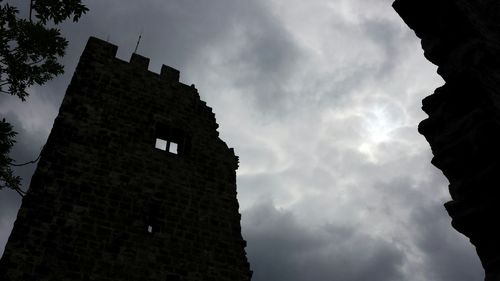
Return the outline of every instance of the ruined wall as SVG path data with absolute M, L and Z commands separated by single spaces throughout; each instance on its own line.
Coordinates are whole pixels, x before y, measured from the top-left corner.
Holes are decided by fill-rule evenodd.
M 23 198 L 23 202 L 0 264 L 0 281 L 86 280 L 107 281 L 118 280 L 227 281 L 250 280 L 251 274 L 244 249 L 246 242 L 242 239 L 236 194 L 236 172 L 239 160 L 219 137 L 214 113 L 200 98 L 196 88 L 179 83 L 179 71 L 163 65 L 160 75 L 147 70 L 149 59 L 133 54 L 130 63 L 115 58 L 117 47 L 95 38 L 90 38 L 70 84 L 32 180 L 28 194 Z M 165 149 L 154 148 L 158 143 Z
M 452 200 L 444 205 L 452 219 L 452 224 L 454 228 L 468 237 L 475 246 L 486 273 L 485 281 L 500 280 L 500 233 L 498 225 L 500 221 L 500 81 L 500 1 L 489 0 L 396 0 L 393 6 L 407 24 L 422 41 L 425 57 L 438 66 L 438 73 L 442 76 L 446 83 L 432 94 L 423 100 L 423 109 L 430 117 L 419 124 L 419 132 L 424 135 L 430 144 L 434 155 L 432 163 L 441 170 L 450 182 L 449 189 Z

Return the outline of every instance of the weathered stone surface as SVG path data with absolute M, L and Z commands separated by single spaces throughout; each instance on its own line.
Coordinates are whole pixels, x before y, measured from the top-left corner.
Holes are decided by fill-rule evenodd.
M 246 281 L 252 279 L 244 248 L 246 244 L 241 235 L 240 218 L 236 196 L 236 171 L 239 159 L 218 136 L 216 120 L 213 112 L 200 98 L 195 88 L 178 82 L 179 71 L 164 65 L 160 75 L 147 70 L 149 59 L 133 54 L 130 63 L 115 58 L 117 47 L 95 38 L 90 38 L 66 94 L 26 196 L 23 202 L 0 264 L 0 281 L 88 280 L 110 281 L 119 280 Z M 157 137 L 177 147 L 175 153 L 154 148 Z
M 500 280 L 500 203 L 500 111 L 500 2 L 491 0 L 396 0 L 393 6 L 403 19 L 422 41 L 422 45 L 425 57 L 438 66 L 438 73 L 442 76 L 446 83 L 432 94 L 423 100 L 423 109 L 430 117 L 419 124 L 419 132 L 424 135 L 430 144 L 434 155 L 432 163 L 441 170 L 450 182 L 449 189 L 452 200 L 444 205 L 452 219 L 452 224 L 455 229 L 467 236 L 476 248 L 486 274 L 485 280 Z

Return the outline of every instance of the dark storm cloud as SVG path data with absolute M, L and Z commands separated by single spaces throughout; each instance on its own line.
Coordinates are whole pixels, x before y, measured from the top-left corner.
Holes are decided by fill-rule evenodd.
M 445 210 L 441 204 L 427 204 L 413 211 L 412 218 L 415 224 L 420 226 L 418 230 L 416 242 L 420 249 L 427 254 L 426 261 L 427 280 L 462 281 L 475 280 L 483 274 L 479 260 L 475 252 L 475 250 L 466 237 L 457 232 L 450 232 L 450 219 L 442 215 Z
M 240 27 L 242 45 L 238 52 L 228 61 L 238 72 L 235 82 L 235 87 L 240 88 L 242 92 L 246 94 L 257 102 L 257 108 L 264 111 L 278 111 L 283 110 L 287 99 L 293 98 L 292 93 L 286 89 L 288 83 L 292 72 L 296 69 L 300 54 L 297 46 L 289 34 L 276 20 L 269 16 L 261 19 L 253 24 Z
M 390 181 L 373 183 L 378 192 L 389 195 L 380 207 L 385 209 L 388 216 L 398 218 L 392 212 L 399 212 L 407 215 L 398 217 L 404 220 L 394 223 L 399 226 L 401 233 L 407 233 L 399 237 L 397 242 L 403 245 L 415 244 L 406 251 L 407 255 L 417 254 L 420 265 L 417 270 L 415 267 L 412 271 L 418 272 L 423 280 L 458 281 L 475 280 L 483 274 L 481 266 L 472 246 L 465 237 L 451 229 L 451 220 L 446 214 L 441 196 L 429 196 L 427 195 L 444 193 L 447 188 L 447 181 L 443 180 L 438 171 L 429 174 L 427 178 L 396 178 Z
M 391 22 L 384 19 L 377 18 L 367 20 L 362 23 L 361 27 L 366 37 L 373 41 L 381 50 L 381 55 L 383 62 L 379 64 L 376 74 L 379 76 L 388 75 L 392 72 L 397 65 L 402 62 L 401 56 L 402 52 L 399 46 L 402 39 L 407 39 L 403 37 L 406 34 L 402 32 Z
M 351 281 L 371 280 L 448 281 L 476 280 L 482 274 L 475 255 L 450 227 L 442 206 L 447 184 L 440 173 L 430 166 L 430 152 L 423 138 L 416 133 L 417 120 L 425 118 L 420 109 L 420 98 L 432 92 L 435 70 L 424 61 L 418 42 L 390 7 L 391 1 L 354 0 L 346 1 L 327 1 L 334 9 L 326 10 L 322 1 L 290 1 L 278 9 L 273 1 L 218 0 L 134 1 L 113 0 L 109 1 L 88 1 L 90 12 L 77 23 L 67 23 L 62 28 L 70 43 L 64 62 L 67 73 L 41 87 L 33 88 L 28 103 L 17 104 L 0 97 L 0 112 L 19 129 L 19 142 L 12 155 L 18 163 L 35 158 L 51 127 L 65 91 L 88 36 L 97 36 L 119 46 L 118 57 L 128 61 L 142 30 L 142 40 L 137 52 L 151 59 L 150 70 L 158 72 L 162 63 L 181 70 L 181 82 L 196 84 L 204 100 L 213 107 L 222 130 L 227 130 L 232 138 L 221 137 L 240 154 L 238 190 L 243 216 L 243 235 L 248 241 L 248 253 L 255 280 L 297 281 L 328 280 Z M 1 192 L 0 197 L 0 245 L 6 239 L 19 205 L 19 196 L 13 192 Z M 297 17 L 287 21 L 286 8 L 295 6 Z M 303 26 L 310 27 L 304 39 L 294 34 Z M 372 113 L 378 108 L 387 108 L 384 119 Z M 18 171 L 28 181 L 33 167 Z M 385 140 L 372 140 L 385 129 Z M 306 7 L 313 7 L 320 2 L 320 9 L 308 11 Z
M 305 227 L 291 212 L 277 210 L 271 202 L 263 202 L 247 210 L 244 214 L 247 218 L 244 226 L 245 236 L 248 241 L 247 249 L 254 272 L 254 281 L 273 280 L 277 281 L 320 280 L 336 280 L 351 281 L 374 280 L 386 281 L 395 280 L 402 280 L 401 266 L 405 260 L 402 252 L 388 242 L 359 232 L 353 227 L 329 225 L 314 229 Z
M 81 24 L 75 25 L 67 32 L 74 36 L 81 33 L 85 40 L 88 35 L 95 35 L 119 46 L 118 55 L 126 60 L 134 50 L 138 36 L 142 31 L 142 40 L 138 52 L 151 58 L 151 64 L 159 69 L 161 62 L 177 67 L 184 67 L 187 60 L 193 57 L 204 47 L 220 40 L 238 17 L 240 13 L 244 13 L 243 1 L 199 1 L 150 1 L 145 2 L 99 1 L 89 3 L 90 12 L 82 20 Z M 162 62 L 156 61 L 161 59 L 167 60 Z

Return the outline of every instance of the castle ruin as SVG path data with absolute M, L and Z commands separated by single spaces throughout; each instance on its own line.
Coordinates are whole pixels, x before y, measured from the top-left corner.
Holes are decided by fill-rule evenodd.
M 240 218 L 236 196 L 236 173 L 238 158 L 218 136 L 216 120 L 213 111 L 201 99 L 196 89 L 179 82 L 179 71 L 163 65 L 159 74 L 148 71 L 149 59 L 134 53 L 129 63 L 116 58 L 117 46 L 91 37 L 86 46 L 67 91 L 31 182 L 29 190 L 23 202 L 0 264 L 0 281 L 88 280 L 103 281 L 126 280 L 141 281 L 249 281 L 252 275 L 244 248 L 246 244 L 241 235 Z

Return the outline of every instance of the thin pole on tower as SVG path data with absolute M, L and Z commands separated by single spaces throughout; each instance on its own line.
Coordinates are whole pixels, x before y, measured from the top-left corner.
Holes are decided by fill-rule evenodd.
M 30 0 L 30 6 L 29 10 L 30 8 L 29 13 L 29 20 L 31 24 L 32 21 L 32 16 L 33 4 L 33 0 Z
M 138 38 L 135 48 L 134 52 L 132 53 L 136 53 L 142 36 L 142 29 L 141 31 Z

